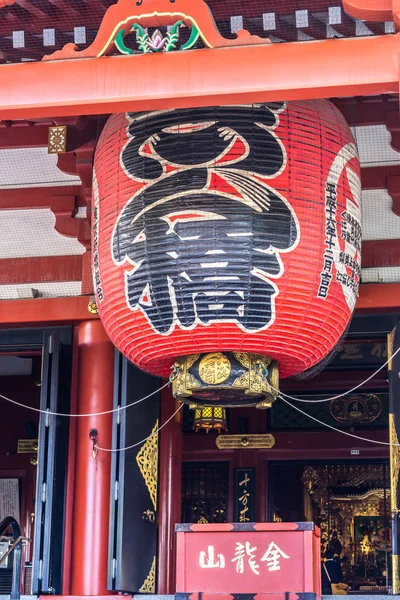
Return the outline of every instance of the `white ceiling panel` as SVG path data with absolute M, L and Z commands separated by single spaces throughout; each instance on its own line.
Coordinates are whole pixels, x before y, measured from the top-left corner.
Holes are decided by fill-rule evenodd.
M 351 128 L 358 148 L 361 165 L 363 167 L 379 166 L 400 164 L 400 153 L 392 149 L 390 145 L 391 141 L 391 135 L 385 125 L 376 125 L 372 126 L 360 126 Z
M 43 283 L 18 284 L 6 285 L 0 285 L 0 300 L 20 299 L 33 298 L 35 293 L 39 291 L 40 297 L 47 298 L 62 297 L 77 296 L 81 295 L 82 287 L 82 282 L 71 282 Z
M 85 252 L 84 246 L 75 239 L 63 236 L 54 229 L 55 217 L 50 209 L 36 209 L 34 210 L 0 210 L 0 259 L 13 258 L 48 256 L 80 255 Z
M 385 188 L 380 190 L 367 190 L 362 192 L 362 213 L 363 235 L 363 240 L 373 240 L 396 239 L 400 239 L 400 217 L 394 214 L 392 208 L 392 199 Z
M 34 148 L 6 149 L 0 150 L 0 188 L 40 187 L 47 186 L 72 185 L 81 185 L 80 177 L 68 175 L 59 170 L 57 166 L 58 155 L 48 155 L 46 147 Z
M 394 266 L 390 267 L 366 268 L 362 268 L 361 277 L 362 283 L 396 283 L 400 282 L 400 266 Z

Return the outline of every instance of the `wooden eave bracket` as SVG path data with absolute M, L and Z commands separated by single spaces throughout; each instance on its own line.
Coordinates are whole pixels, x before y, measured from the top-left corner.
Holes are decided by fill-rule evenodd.
M 91 221 L 91 207 L 92 185 L 93 168 L 94 154 L 97 140 L 93 139 L 81 146 L 74 151 L 58 155 L 57 167 L 63 172 L 70 175 L 78 175 L 82 182 L 82 195 L 85 200 L 87 211 L 87 217 L 86 219 L 89 225 Z
M 361 20 L 373 22 L 389 22 L 393 21 L 395 25 L 396 31 L 400 31 L 400 0 L 343 0 L 343 7 L 346 13 L 355 18 Z
M 395 215 L 400 216 L 400 176 L 392 176 L 387 178 L 387 187 L 388 193 L 392 199 L 392 209 Z M 400 232 L 399 235 L 400 238 Z

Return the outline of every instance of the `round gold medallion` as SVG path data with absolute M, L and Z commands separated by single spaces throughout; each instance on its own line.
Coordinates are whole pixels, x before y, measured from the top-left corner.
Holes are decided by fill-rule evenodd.
M 228 358 L 223 353 L 211 353 L 204 356 L 201 360 L 199 366 L 199 374 L 204 383 L 211 385 L 217 385 L 222 383 L 228 379 L 231 372 L 231 364 Z
M 92 314 L 97 315 L 98 313 L 98 308 L 96 302 L 93 300 L 89 302 L 88 307 L 88 311 Z

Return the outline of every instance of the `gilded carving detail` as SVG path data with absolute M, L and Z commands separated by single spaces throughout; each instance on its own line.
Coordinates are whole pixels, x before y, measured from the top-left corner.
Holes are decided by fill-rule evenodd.
M 250 385 L 250 379 L 249 374 L 248 372 L 244 372 L 237 378 L 236 378 L 232 384 L 233 389 L 234 388 L 248 388 Z
M 400 588 L 399 567 L 399 559 L 398 555 L 392 555 L 392 595 L 396 595 L 400 593 Z
M 150 569 L 149 573 L 143 584 L 139 590 L 140 593 L 155 593 L 155 577 L 156 561 L 156 557 L 154 556 L 151 568 Z
M 190 369 L 198 359 L 200 356 L 200 354 L 193 354 L 188 356 L 187 357 L 185 362 L 186 364 L 186 369 Z
M 248 368 L 250 367 L 250 357 L 249 353 L 243 352 L 235 352 L 237 353 L 233 353 L 235 358 L 241 363 L 243 367 Z
M 193 401 L 187 402 L 191 404 L 203 405 L 215 402 L 217 405 L 226 406 L 240 405 L 243 399 L 244 403 L 251 404 L 254 397 L 254 405 L 260 408 L 269 408 L 276 397 L 279 383 L 279 373 L 277 364 L 268 357 L 262 355 L 242 352 L 229 353 L 219 352 L 203 354 L 195 354 L 179 358 L 175 361 L 172 379 L 173 393 L 175 397 L 184 402 L 194 396 Z
M 67 128 L 66 126 L 53 126 L 49 127 L 48 134 L 48 154 L 57 154 L 66 152 Z
M 192 375 L 193 374 L 187 373 L 186 378 L 186 384 L 187 388 L 191 389 L 201 387 L 201 383 Z
M 400 451 L 399 442 L 396 430 L 394 414 L 390 413 L 389 416 L 389 421 L 390 451 L 390 462 L 391 484 L 391 505 L 392 513 L 398 512 L 397 499 L 397 491 L 399 478 L 400 464 Z
M 217 385 L 223 383 L 228 379 L 231 372 L 231 364 L 228 358 L 223 353 L 217 352 L 219 353 L 211 353 L 204 356 L 201 360 L 199 366 L 199 374 L 204 383 L 210 385 Z
M 210 522 L 203 516 L 201 516 L 199 520 L 196 522 L 199 524 L 207 524 Z
M 157 507 L 157 495 L 158 473 L 158 429 L 159 423 L 157 419 L 156 421 L 151 435 L 146 441 L 141 448 L 136 457 L 136 461 L 143 477 L 151 499 L 155 511 Z

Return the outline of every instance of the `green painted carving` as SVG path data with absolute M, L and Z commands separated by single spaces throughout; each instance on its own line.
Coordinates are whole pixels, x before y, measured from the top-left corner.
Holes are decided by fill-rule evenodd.
M 180 28 L 185 26 L 184 22 L 180 20 L 172 26 L 165 36 L 157 29 L 151 37 L 141 25 L 137 24 L 132 25 L 130 31 L 135 31 L 139 50 L 144 53 L 163 52 L 169 52 L 176 49 L 179 39 L 179 32 Z M 126 30 L 121 30 L 117 35 L 114 42 L 117 49 L 121 54 L 130 55 L 134 54 L 134 50 L 127 47 L 124 42 L 124 38 L 126 34 Z M 200 33 L 197 28 L 193 25 L 190 32 L 190 36 L 187 42 L 180 47 L 179 50 L 187 50 L 193 48 L 200 37 Z
M 182 46 L 181 46 L 180 50 L 185 50 L 193 48 L 193 47 L 197 42 L 200 36 L 200 33 L 197 28 L 193 25 L 191 29 L 191 32 L 189 40 Z

